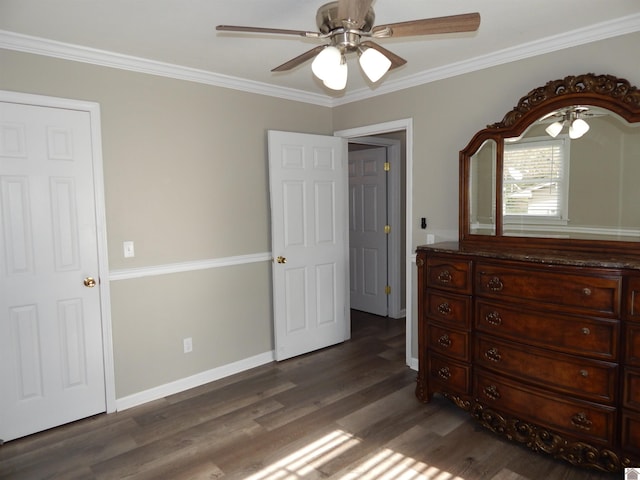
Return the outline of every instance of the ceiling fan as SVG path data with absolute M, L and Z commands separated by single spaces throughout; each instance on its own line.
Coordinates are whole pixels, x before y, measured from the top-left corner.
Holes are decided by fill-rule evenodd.
M 317 32 L 245 26 L 218 25 L 215 30 L 233 32 L 263 33 L 300 36 L 328 41 L 274 68 L 271 72 L 281 72 L 290 70 L 315 57 L 312 66 L 313 73 L 329 88 L 336 90 L 345 89 L 347 77 L 346 53 L 357 52 L 360 58 L 360 64 L 367 77 L 375 84 L 387 71 L 404 65 L 407 61 L 370 39 L 453 33 L 476 31 L 480 23 L 480 13 L 471 13 L 408 21 L 374 26 L 375 15 L 372 6 L 373 0 L 339 0 L 325 4 L 318 9 L 316 16 Z

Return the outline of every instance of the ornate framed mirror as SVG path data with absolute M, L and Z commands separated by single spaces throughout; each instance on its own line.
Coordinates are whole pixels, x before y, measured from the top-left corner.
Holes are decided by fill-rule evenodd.
M 640 255 L 640 91 L 626 80 L 610 75 L 583 74 L 553 81 L 531 91 L 499 122 L 488 126 L 477 133 L 460 153 L 460 246 L 491 247 L 501 246 L 607 252 L 622 254 Z

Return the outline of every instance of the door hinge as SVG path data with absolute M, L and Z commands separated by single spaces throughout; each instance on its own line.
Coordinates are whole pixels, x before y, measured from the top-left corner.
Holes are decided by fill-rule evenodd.
M 390 171 L 390 162 L 385 162 L 384 165 L 384 171 L 386 172 Z
M 386 285 L 385 288 L 385 293 L 386 295 L 390 295 L 391 293 L 391 287 L 390 285 Z
M 391 231 L 391 226 L 389 225 L 385 225 L 384 228 L 384 232 L 385 234 L 389 234 Z

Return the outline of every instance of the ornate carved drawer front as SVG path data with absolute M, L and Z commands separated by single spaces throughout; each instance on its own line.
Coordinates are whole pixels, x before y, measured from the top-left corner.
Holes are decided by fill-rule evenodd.
M 557 391 L 595 401 L 611 403 L 615 400 L 617 370 L 617 365 L 600 361 L 583 359 L 570 355 L 566 355 L 548 352 L 539 348 L 529 347 L 495 339 L 484 335 L 479 335 L 476 339 L 474 358 L 474 364 L 493 370 L 498 374 L 511 375 L 520 381 L 532 383 L 544 388 L 550 388 Z
M 626 368 L 624 374 L 623 401 L 624 407 L 634 409 L 640 412 L 640 369 Z
M 427 287 L 432 287 L 470 294 L 472 289 L 471 264 L 471 260 L 457 260 L 446 257 L 431 256 L 427 258 Z
M 513 268 L 485 263 L 479 263 L 476 268 L 475 286 L 477 295 L 498 298 L 509 297 L 513 300 L 520 301 L 542 302 L 559 310 L 595 314 L 602 316 L 617 317 L 620 312 L 621 277 L 615 276 L 595 276 L 573 273 L 569 270 L 555 271 L 536 269 Z
M 470 393 L 471 381 L 471 370 L 469 366 L 452 360 L 448 358 L 439 356 L 429 352 L 429 375 L 432 380 L 443 386 L 442 391 L 452 393 L 456 393 L 466 395 Z
M 626 351 L 625 360 L 627 365 L 640 366 L 640 324 L 638 325 L 630 323 L 626 325 L 625 330 Z
M 590 402 L 569 399 L 556 395 L 551 395 L 541 390 L 527 387 L 480 371 L 475 377 L 474 391 L 481 402 L 499 411 L 507 412 L 522 420 L 530 421 L 558 432 L 562 432 L 575 437 L 600 443 L 608 443 L 613 444 L 616 413 L 615 408 L 597 405 Z
M 470 361 L 468 333 L 444 328 L 431 324 L 428 328 L 428 343 L 429 347 L 432 351 L 441 353 L 445 355 L 457 358 L 464 361 Z
M 428 316 L 442 323 L 456 326 L 460 328 L 469 329 L 471 324 L 471 298 L 467 296 L 462 296 L 451 294 L 446 294 L 438 291 L 428 290 L 427 295 L 427 312 Z
M 476 300 L 475 327 L 478 331 L 489 333 L 496 336 L 563 352 L 603 359 L 616 359 L 618 354 L 618 343 L 620 324 L 618 320 L 586 318 L 563 315 L 557 315 L 528 308 L 514 308 L 484 300 Z M 638 331 L 639 345 L 638 354 L 640 358 L 640 325 Z

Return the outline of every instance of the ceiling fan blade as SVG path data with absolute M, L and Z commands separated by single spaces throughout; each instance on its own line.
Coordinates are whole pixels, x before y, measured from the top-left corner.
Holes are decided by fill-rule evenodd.
M 295 35 L 304 37 L 317 38 L 321 35 L 317 32 L 314 32 L 284 29 L 268 28 L 244 26 L 223 25 L 219 25 L 215 27 L 217 31 L 239 32 L 254 33 L 280 34 L 289 35 Z
M 338 18 L 347 20 L 356 28 L 361 28 L 364 23 L 366 15 L 370 8 L 374 0 L 338 0 Z
M 391 61 L 391 65 L 390 70 L 401 66 L 407 63 L 405 59 L 397 55 L 383 47 L 372 41 L 364 41 L 359 44 L 363 46 L 375 49 L 387 57 Z
M 397 37 L 465 32 L 475 31 L 479 28 L 480 22 L 480 13 L 471 13 L 426 19 L 416 20 L 376 26 L 372 30 L 373 36 L 377 38 L 392 37 Z
M 294 58 L 271 70 L 272 72 L 276 72 L 287 71 L 292 69 L 308 60 L 312 58 L 322 51 L 328 45 L 320 45 Z

